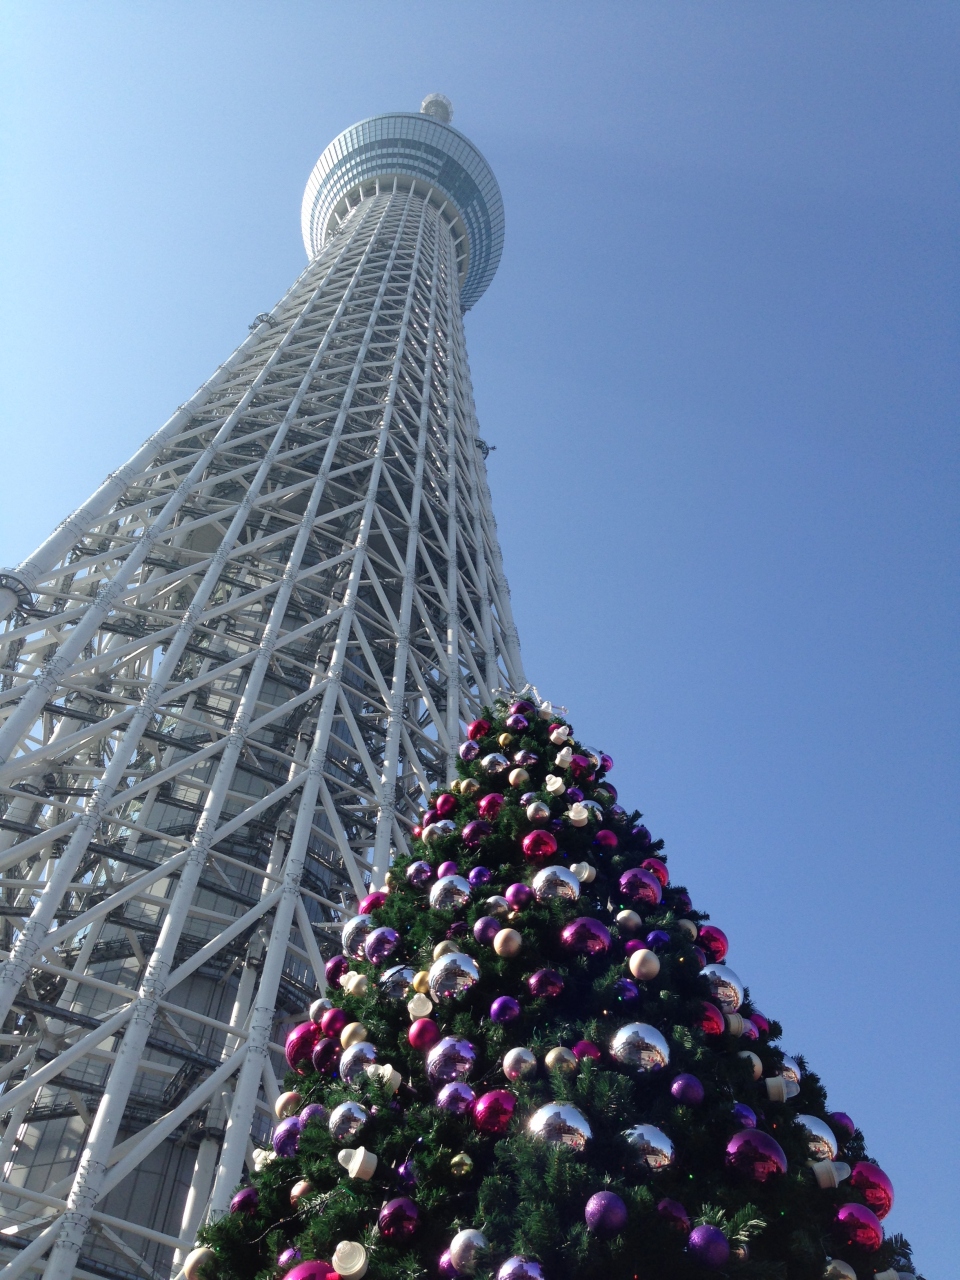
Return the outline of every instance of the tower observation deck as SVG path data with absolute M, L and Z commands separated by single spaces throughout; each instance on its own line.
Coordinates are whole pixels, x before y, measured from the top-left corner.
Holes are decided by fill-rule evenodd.
M 308 267 L 211 378 L 27 559 L 0 574 L 0 1040 L 0 1256 L 5 1276 L 163 1280 L 176 1275 L 203 1219 L 223 1213 L 269 1123 L 283 1074 L 283 1038 L 325 991 L 324 958 L 340 950 L 339 932 L 406 843 L 429 789 L 451 777 L 460 728 L 498 688 L 522 689 L 524 678 L 491 506 L 467 363 L 462 317 L 490 285 L 501 255 L 505 219 L 498 184 L 480 152 L 450 124 L 450 103 L 432 94 L 419 112 L 377 116 L 346 129 L 323 153 L 308 181 L 301 216 Z

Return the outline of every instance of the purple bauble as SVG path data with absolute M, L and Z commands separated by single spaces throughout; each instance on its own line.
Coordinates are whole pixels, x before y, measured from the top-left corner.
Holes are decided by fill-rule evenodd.
M 671 1095 L 679 1102 L 687 1105 L 696 1106 L 703 1102 L 705 1094 L 704 1087 L 700 1080 L 692 1074 L 682 1073 L 675 1077 L 671 1085 Z
M 535 753 L 526 749 L 522 749 L 514 754 L 513 758 L 513 762 L 516 766 L 529 769 L 531 767 L 539 763 L 539 756 Z
M 325 975 L 328 985 L 335 986 L 339 983 L 339 978 L 349 970 L 349 960 L 343 955 L 335 955 L 325 962 Z
M 399 1197 L 387 1202 L 380 1211 L 378 1219 L 378 1227 L 383 1238 L 394 1243 L 409 1240 L 415 1233 L 419 1224 L 419 1210 L 412 1200 L 407 1197 Z
M 781 1147 L 771 1136 L 756 1129 L 747 1128 L 735 1134 L 727 1144 L 725 1160 L 727 1167 L 737 1170 L 752 1180 L 762 1184 L 785 1173 L 787 1169 L 787 1159 Z
M 449 860 L 440 864 L 437 873 L 438 880 L 448 876 L 454 876 L 458 874 L 458 868 L 456 862 Z
M 590 917 L 578 917 L 563 928 L 560 937 L 561 944 L 565 950 L 575 953 L 596 956 L 605 955 L 611 948 L 611 935 L 605 926 L 597 919 Z
M 285 1040 L 285 1054 L 288 1065 L 301 1074 L 305 1073 L 310 1060 L 311 1053 L 322 1035 L 320 1027 L 311 1021 L 300 1024 L 291 1031 Z
M 666 1198 L 657 1204 L 657 1213 L 667 1224 L 672 1229 L 685 1234 L 690 1232 L 690 1219 L 685 1207 L 678 1201 Z
M 689 913 L 692 909 L 692 901 L 688 893 L 684 890 L 674 890 L 674 907 L 677 912 L 683 914 Z
M 483 916 L 476 921 L 473 928 L 474 939 L 482 944 L 489 945 L 502 927 L 501 921 L 491 916 Z
M 627 1208 L 623 1200 L 613 1192 L 603 1191 L 592 1195 L 585 1205 L 585 1219 L 588 1231 L 605 1236 L 617 1235 L 626 1226 L 628 1218 Z
M 452 1081 L 441 1088 L 436 1097 L 436 1105 L 448 1113 L 456 1115 L 466 1115 L 471 1111 L 476 1098 L 474 1091 L 464 1081 Z
M 662 886 L 655 875 L 641 867 L 634 867 L 625 872 L 619 879 L 619 892 L 622 900 L 632 905 L 654 906 L 660 903 L 662 898 Z
M 259 1198 L 257 1189 L 251 1186 L 243 1188 L 234 1195 L 230 1202 L 229 1211 L 233 1214 L 241 1213 L 246 1214 L 253 1214 L 258 1210 Z
M 468 1078 L 476 1062 L 476 1049 L 469 1041 L 453 1036 L 448 1036 L 441 1039 L 429 1052 L 426 1059 L 426 1069 L 428 1077 L 432 1084 L 439 1085 Z
M 396 1172 L 397 1179 L 405 1186 L 412 1187 L 416 1184 L 418 1175 L 413 1161 L 408 1159 L 404 1161 L 397 1167 Z
M 310 1123 L 324 1121 L 327 1117 L 327 1111 L 325 1107 L 316 1103 L 311 1103 L 304 1107 L 300 1112 L 298 1117 L 300 1124 L 301 1130 Z
M 559 995 L 564 989 L 564 981 L 561 975 L 552 969 L 543 969 L 537 971 L 527 979 L 527 985 L 532 995 L 537 998 L 553 998 Z
M 466 937 L 469 932 L 469 927 L 467 923 L 463 921 L 458 921 L 453 923 L 447 931 L 446 936 L 450 940 Z
M 496 1280 L 544 1280 L 544 1274 L 540 1264 L 533 1260 L 522 1256 L 514 1256 L 507 1259 L 498 1270 Z
M 492 828 L 491 823 L 481 819 L 474 819 L 464 825 L 461 835 L 464 843 L 471 847 L 479 845 L 486 836 L 490 835 Z
M 727 1238 L 723 1232 L 715 1226 L 704 1224 L 694 1228 L 688 1239 L 688 1252 L 702 1265 L 712 1269 L 717 1269 L 725 1265 L 729 1260 L 730 1248 Z
M 646 945 L 650 950 L 657 951 L 661 950 L 669 944 L 670 940 L 670 934 L 663 930 L 658 929 L 650 931 L 646 938 Z
M 515 733 L 522 733 L 529 727 L 529 723 L 526 717 L 520 714 L 510 714 L 505 721 L 505 726 L 508 731 Z
M 468 881 L 472 887 L 477 888 L 488 885 L 492 879 L 492 873 L 488 868 L 481 866 L 477 866 L 470 871 L 468 875 Z
M 755 1112 L 748 1105 L 741 1103 L 735 1103 L 732 1109 L 732 1115 L 743 1128 L 755 1128 L 757 1123 L 757 1117 Z
M 652 838 L 651 834 L 645 825 L 641 824 L 633 828 L 632 833 L 641 849 L 648 847 L 652 844 Z
M 433 870 L 428 862 L 421 860 L 417 860 L 409 865 L 406 871 L 406 877 L 409 884 L 415 888 L 423 888 L 428 884 L 433 875 Z
M 535 896 L 531 886 L 520 883 L 514 883 L 509 886 L 504 895 L 507 901 L 515 911 L 523 910 L 530 906 L 534 900 Z
M 571 803 L 583 802 L 584 797 L 583 791 L 576 787 L 568 787 L 565 793 L 565 799 Z
M 490 1016 L 493 1021 L 499 1023 L 506 1023 L 511 1022 L 519 1018 L 521 1011 L 519 1003 L 512 996 L 499 996 L 491 1003 Z
M 282 1251 L 277 1258 L 277 1265 L 279 1269 L 285 1271 L 301 1260 L 301 1251 L 293 1246 Z
M 538 800 L 538 794 L 532 791 L 530 792 L 526 792 L 521 795 L 520 802 L 521 806 L 525 808 L 530 804 L 537 800 Z
M 459 747 L 459 753 L 460 757 L 464 762 L 469 763 L 477 759 L 480 754 L 480 748 L 478 744 L 472 740 L 468 740 Z
M 849 1115 L 840 1111 L 835 1111 L 828 1114 L 827 1118 L 835 1132 L 845 1141 L 853 1137 L 856 1129 L 855 1123 Z
M 283 1157 L 291 1157 L 295 1155 L 299 1146 L 301 1123 L 299 1116 L 293 1116 L 281 1121 L 273 1131 L 272 1140 L 273 1148 L 277 1155 Z
M 509 706 L 508 711 L 510 715 L 520 715 L 529 718 L 535 715 L 536 709 L 535 704 L 526 699 L 518 699 Z
M 457 1280 L 461 1275 L 454 1266 L 450 1255 L 450 1251 L 446 1250 L 440 1257 L 438 1265 L 438 1270 L 441 1280 Z
M 383 926 L 375 929 L 366 937 L 364 948 L 367 960 L 374 965 L 381 965 L 393 955 L 399 945 L 400 937 L 397 931 L 389 927 Z
M 630 939 L 625 944 L 624 950 L 626 955 L 628 956 L 639 950 L 645 950 L 644 942 L 637 939 Z
M 620 978 L 613 984 L 613 993 L 618 1000 L 624 1003 L 629 1003 L 639 998 L 639 988 L 631 979 L 625 978 Z
M 336 1067 L 342 1052 L 340 1042 L 330 1037 L 324 1037 L 318 1041 L 311 1055 L 311 1062 L 314 1069 L 321 1074 L 332 1071 Z

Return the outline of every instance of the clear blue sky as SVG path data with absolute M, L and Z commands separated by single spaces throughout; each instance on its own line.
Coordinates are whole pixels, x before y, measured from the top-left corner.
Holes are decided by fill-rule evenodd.
M 378 111 L 416 108 L 427 91 L 444 91 L 501 180 L 508 219 L 500 274 L 466 323 L 498 520 L 528 672 L 546 696 L 567 704 L 581 734 L 616 758 L 615 782 L 666 840 L 674 873 L 732 937 L 731 963 L 827 1082 L 831 1104 L 853 1114 L 898 1191 L 888 1226 L 909 1233 L 929 1280 L 956 1274 L 958 1254 L 957 811 L 957 84 L 960 6 L 934 3 L 357 3 L 45 3 L 2 5 L 5 200 L 0 215 L 4 280 L 0 563 L 14 563 L 212 371 L 303 267 L 298 211 L 304 181 L 324 145 L 346 125 Z

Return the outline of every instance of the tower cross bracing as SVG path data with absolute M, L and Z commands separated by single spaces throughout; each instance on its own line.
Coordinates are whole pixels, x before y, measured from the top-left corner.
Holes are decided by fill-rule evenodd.
M 164 1279 L 176 1274 L 204 1216 L 223 1212 L 268 1123 L 283 1074 L 283 1035 L 325 989 L 324 962 L 361 897 L 382 883 L 393 852 L 404 849 L 426 793 L 450 777 L 460 728 L 499 687 L 523 688 L 524 680 L 477 430 L 461 314 L 493 277 L 502 242 L 502 206 L 492 172 L 434 97 L 426 114 L 377 117 L 341 134 L 319 161 L 305 195 L 304 230 L 311 262 L 289 291 L 207 383 L 24 563 L 0 575 L 0 870 L 0 1193 L 3 1275 Z

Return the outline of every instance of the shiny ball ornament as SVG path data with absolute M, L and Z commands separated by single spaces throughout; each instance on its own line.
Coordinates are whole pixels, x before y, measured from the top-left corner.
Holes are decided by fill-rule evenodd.
M 512 1082 L 532 1077 L 537 1072 L 537 1059 L 530 1049 L 523 1047 L 515 1047 L 507 1052 L 503 1057 L 502 1067 L 505 1077 Z
M 509 714 L 525 716 L 529 719 L 536 716 L 537 709 L 534 703 L 527 699 L 520 698 L 511 703 L 508 709 Z
M 469 724 L 467 728 L 467 738 L 472 741 L 476 741 L 485 737 L 491 732 L 491 722 L 483 718 L 478 718 Z
M 353 1138 L 360 1132 L 368 1117 L 367 1110 L 360 1104 L 352 1101 L 340 1104 L 332 1111 L 328 1123 L 329 1132 L 335 1141 L 343 1143 Z
M 658 1127 L 648 1124 L 640 1124 L 623 1131 L 623 1137 L 634 1159 L 642 1169 L 648 1172 L 657 1173 L 671 1166 L 675 1158 L 675 1151 L 673 1141 Z
M 436 881 L 430 890 L 429 897 L 430 906 L 435 909 L 451 911 L 463 907 L 469 902 L 471 889 L 467 880 L 459 875 L 446 875 Z
M 753 1181 L 763 1184 L 787 1172 L 787 1159 L 782 1149 L 773 1137 L 757 1129 L 744 1129 L 733 1136 L 726 1145 L 725 1162 L 727 1167 L 736 1171 Z
M 564 988 L 564 981 L 561 975 L 552 969 L 542 969 L 533 973 L 527 980 L 528 989 L 535 998 L 546 998 L 551 999 L 560 995 Z
M 443 1085 L 437 1094 L 436 1103 L 439 1108 L 447 1113 L 462 1116 L 470 1113 L 476 1100 L 476 1095 L 471 1087 L 461 1080 L 456 1080 Z
M 507 1259 L 498 1270 L 496 1280 L 545 1280 L 544 1273 L 540 1264 L 533 1260 L 524 1256 L 517 1255 Z
M 839 1259 L 829 1259 L 822 1274 L 822 1280 L 857 1280 L 856 1272 L 849 1264 Z
M 452 1175 L 458 1178 L 462 1178 L 468 1176 L 472 1173 L 474 1167 L 474 1163 L 471 1157 L 465 1153 L 460 1153 L 451 1158 L 450 1165 L 450 1170 Z
M 481 798 L 478 804 L 478 810 L 482 819 L 493 822 L 497 817 L 501 808 L 505 802 L 505 797 L 501 794 L 497 792 L 491 792 Z
M 700 1013 L 695 1025 L 707 1036 L 714 1037 L 723 1035 L 726 1030 L 726 1026 L 723 1014 L 715 1005 L 707 1001 L 700 1001 Z
M 420 889 L 425 887 L 433 877 L 433 869 L 430 864 L 422 860 L 416 860 L 408 866 L 405 874 L 408 882 L 412 887 Z
M 361 1022 L 353 1022 L 347 1024 L 343 1029 L 340 1036 L 340 1041 L 342 1048 L 347 1049 L 356 1044 L 367 1039 L 367 1029 Z
M 496 1023 L 508 1023 L 514 1021 L 520 1017 L 521 1009 L 517 1000 L 509 996 L 500 996 L 493 1001 L 490 1008 L 490 1016 L 492 1021 Z
M 338 1065 L 342 1051 L 339 1042 L 331 1037 L 323 1037 L 316 1045 L 311 1056 L 311 1063 L 315 1071 L 324 1074 L 333 1072 Z
M 477 962 L 463 952 L 453 952 L 442 957 L 431 965 L 428 976 L 431 996 L 436 1000 L 440 1000 L 458 997 L 470 990 L 479 981 L 480 973 Z
M 508 732 L 504 732 L 498 736 L 497 742 L 504 751 L 514 742 L 514 735 Z
M 539 800 L 535 800 L 528 804 L 525 811 L 528 821 L 539 824 L 548 821 L 551 815 L 550 807 L 545 803 Z
M 632 952 L 629 957 L 628 966 L 633 977 L 640 981 L 650 981 L 660 973 L 661 963 L 657 955 L 652 950 L 641 948 Z
M 285 1119 L 298 1113 L 302 1105 L 302 1096 L 296 1091 L 287 1091 L 279 1095 L 274 1106 L 275 1115 L 279 1119 Z
M 208 1247 L 204 1246 L 192 1250 L 185 1258 L 183 1264 L 183 1272 L 186 1280 L 211 1280 L 215 1273 L 217 1261 L 217 1257 L 213 1250 Z M 293 1250 L 297 1257 L 286 1264 L 288 1266 L 300 1256 L 298 1251 Z
M 412 989 L 412 985 L 416 975 L 413 969 L 402 965 L 398 965 L 386 970 L 378 982 L 378 989 L 385 998 L 392 1000 L 406 999 Z
M 723 931 L 714 925 L 706 924 L 700 927 L 698 938 L 698 943 L 713 964 L 722 964 L 728 952 L 729 945 L 727 937 Z
M 278 1124 L 272 1133 L 272 1148 L 279 1157 L 289 1158 L 295 1155 L 299 1148 L 300 1128 L 300 1122 L 298 1117 L 289 1117 Z
M 331 999 L 323 997 L 312 1002 L 309 1008 L 309 1012 L 310 1020 L 319 1024 L 324 1012 L 333 1007 Z
M 440 942 L 433 948 L 432 955 L 433 960 L 438 960 L 443 956 L 460 950 L 459 944 L 449 937 Z
M 505 892 L 505 899 L 513 911 L 521 911 L 529 907 L 535 899 L 535 895 L 531 886 L 520 883 L 514 883 L 509 886 Z
M 399 1197 L 387 1202 L 380 1211 L 378 1218 L 378 1226 L 381 1236 L 392 1243 L 405 1242 L 412 1238 L 418 1229 L 420 1217 L 418 1207 L 407 1197 Z
M 467 1229 L 457 1232 L 450 1244 L 449 1251 L 452 1262 L 458 1273 L 465 1275 L 473 1275 L 477 1268 L 481 1254 L 487 1250 L 488 1244 L 486 1237 L 479 1231 L 475 1229 Z
M 452 817 L 457 807 L 457 801 L 455 796 L 449 793 L 443 793 L 436 800 L 435 805 L 438 815 L 442 818 Z
M 660 951 L 669 945 L 670 939 L 670 935 L 664 930 L 660 929 L 656 929 L 649 932 L 646 937 L 646 946 L 653 951 Z
M 730 967 L 717 964 L 708 964 L 702 972 L 709 982 L 713 1000 L 724 1013 L 735 1013 L 742 1003 L 744 996 L 744 990 L 739 978 Z
M 333 1269 L 342 1280 L 361 1280 L 366 1273 L 369 1265 L 368 1254 L 364 1246 L 358 1242 L 350 1241 L 340 1241 L 336 1247 L 332 1259 Z
M 327 1119 L 327 1110 L 322 1104 L 312 1103 L 304 1107 L 299 1114 L 299 1120 L 302 1132 L 307 1125 Z
M 525 768 L 529 768 L 535 765 L 539 762 L 539 755 L 526 749 L 522 749 L 513 754 L 513 763 L 518 766 Z M 522 797 L 521 802 L 526 803 Z
M 548 1145 L 566 1147 L 577 1152 L 582 1152 L 593 1135 L 590 1124 L 578 1109 L 570 1104 L 553 1102 L 538 1108 L 528 1120 L 526 1127 L 529 1136 Z
M 289 1196 L 290 1202 L 293 1207 L 297 1207 L 301 1199 L 315 1190 L 312 1184 L 307 1179 L 301 1179 L 294 1184 L 290 1191 Z
M 612 993 L 619 1002 L 624 1003 L 630 1003 L 639 999 L 639 989 L 635 982 L 627 978 L 620 978 L 613 984 Z
M 492 873 L 488 868 L 481 866 L 477 866 L 470 870 L 467 878 L 472 888 L 479 888 L 484 887 L 492 881 Z
M 329 1264 L 321 1260 L 310 1260 L 300 1263 L 285 1273 L 287 1280 L 332 1280 L 336 1273 Z
M 516 1098 L 507 1090 L 497 1089 L 486 1092 L 477 1099 L 473 1108 L 473 1122 L 478 1131 L 488 1136 L 501 1136 L 506 1133 L 516 1107 Z
M 739 1102 L 734 1104 L 731 1113 L 738 1124 L 743 1128 L 755 1128 L 757 1124 L 757 1117 L 753 1109 L 745 1104 Z
M 819 1161 L 836 1159 L 838 1148 L 835 1135 L 826 1123 L 818 1117 L 804 1114 L 800 1114 L 795 1117 L 796 1121 L 805 1131 L 809 1153 L 812 1159 Z
M 799 1086 L 801 1078 L 801 1069 L 796 1060 L 788 1055 L 784 1055 L 782 1063 L 777 1074 L 787 1080 Z
M 309 1021 L 300 1024 L 291 1031 L 285 1040 L 285 1056 L 289 1067 L 301 1074 L 305 1074 L 308 1068 L 312 1052 L 322 1035 L 321 1028 Z
M 594 837 L 593 844 L 596 848 L 608 853 L 616 850 L 619 844 L 619 839 L 614 831 L 604 828 L 597 831 Z
M 762 1063 L 759 1057 L 751 1051 L 739 1051 L 737 1056 L 750 1065 L 753 1080 L 757 1081 L 761 1079 L 763 1070 Z
M 430 989 L 429 982 L 429 975 L 427 971 L 420 970 L 414 977 L 411 984 L 414 991 L 419 994 L 428 994 Z
M 364 947 L 367 960 L 372 964 L 378 966 L 386 962 L 398 948 L 401 938 L 395 929 L 386 926 L 376 928 L 367 936 Z
M 640 824 L 633 828 L 631 835 L 637 840 L 641 848 L 649 847 L 652 843 L 652 837 L 646 825 Z
M 580 883 L 574 873 L 565 867 L 557 865 L 550 865 L 537 872 L 533 879 L 532 886 L 537 902 L 544 903 L 554 900 L 575 901 L 580 897 Z
M 506 756 L 499 752 L 488 754 L 481 759 L 480 766 L 488 775 L 495 776 L 501 774 L 509 768 L 509 761 Z
M 505 897 L 498 895 L 493 895 L 485 900 L 484 905 L 488 914 L 498 917 L 505 917 L 510 915 L 512 909 L 511 905 Z
M 841 1141 L 846 1141 L 853 1137 L 856 1130 L 856 1124 L 849 1115 L 840 1111 L 829 1112 L 827 1118 L 832 1128 L 840 1137 Z
M 557 1046 L 548 1051 L 544 1058 L 545 1065 L 549 1071 L 567 1075 L 574 1074 L 578 1069 L 578 1060 L 575 1054 L 569 1049 Z
M 625 1229 L 628 1219 L 628 1212 L 624 1201 L 614 1193 L 607 1190 L 592 1195 L 585 1205 L 585 1222 L 589 1233 L 604 1236 L 613 1236 Z
M 687 1240 L 687 1252 L 698 1263 L 708 1269 L 715 1270 L 722 1268 L 728 1263 L 730 1256 L 730 1247 L 728 1239 L 721 1229 L 709 1224 L 703 1224 L 693 1228 Z
M 662 890 L 659 880 L 649 872 L 640 867 L 634 867 L 623 873 L 618 882 L 619 893 L 622 901 L 635 905 L 653 906 L 659 904 L 662 898 Z
M 476 795 L 481 789 L 480 785 L 474 778 L 467 778 L 461 781 L 459 789 L 461 795 L 469 799 Z
M 685 1207 L 678 1201 L 668 1198 L 664 1198 L 657 1204 L 657 1213 L 671 1229 L 679 1233 L 687 1234 L 690 1230 L 690 1219 Z
M 676 925 L 682 936 L 685 941 L 690 942 L 695 941 L 698 935 L 698 926 L 692 921 L 686 918 L 682 918 L 676 921 Z
M 850 1184 L 862 1194 L 868 1205 L 878 1219 L 884 1219 L 892 1208 L 894 1201 L 894 1188 L 891 1180 L 879 1166 L 866 1160 L 855 1163 L 850 1176 Z M 805 1117 L 797 1117 L 802 1121 Z
M 469 740 L 459 747 L 458 752 L 461 759 L 466 763 L 470 763 L 477 759 L 480 754 L 480 749 L 476 742 Z
M 631 909 L 624 909 L 617 913 L 615 921 L 620 932 L 630 934 L 637 933 L 643 926 L 643 921 L 641 916 Z
M 409 1042 L 413 1048 L 424 1052 L 436 1045 L 441 1037 L 439 1029 L 435 1021 L 429 1017 L 419 1017 L 412 1023 L 407 1033 Z
M 365 896 L 358 904 L 358 910 L 359 914 L 371 914 L 373 911 L 381 909 L 386 903 L 388 895 L 381 891 L 375 891 Z
M 508 715 L 504 723 L 507 729 L 514 733 L 522 733 L 529 728 L 529 721 L 524 715 L 518 713 Z
M 614 1059 L 622 1065 L 633 1067 L 644 1073 L 663 1069 L 669 1062 L 670 1053 L 667 1041 L 657 1029 L 645 1023 L 633 1022 L 625 1025 L 616 1032 L 610 1046 L 610 1052 Z
M 602 1057 L 602 1051 L 597 1045 L 590 1041 L 584 1040 L 580 1040 L 573 1045 L 573 1053 L 579 1063 L 585 1060 L 599 1061 Z
M 524 855 L 530 859 L 538 859 L 552 856 L 558 850 L 558 844 L 554 835 L 548 831 L 540 830 L 535 830 L 528 833 L 521 842 Z
M 861 1204 L 850 1202 L 839 1207 L 834 1220 L 834 1232 L 839 1242 L 843 1245 L 871 1253 L 879 1249 L 883 1241 L 884 1234 L 881 1222 L 872 1210 Z
M 567 924 L 561 932 L 560 938 L 561 946 L 569 952 L 591 956 L 605 955 L 610 949 L 612 942 L 610 933 L 600 921 L 591 917 L 579 917 Z
M 482 819 L 476 819 L 467 823 L 462 830 L 462 838 L 467 847 L 478 847 L 485 837 L 491 834 L 492 828 L 491 823 Z
M 522 936 L 515 930 L 509 928 L 500 930 L 493 939 L 493 948 L 496 954 L 504 958 L 510 958 L 516 956 L 522 948 Z
M 691 1074 L 682 1073 L 675 1077 L 671 1085 L 670 1092 L 674 1099 L 682 1104 L 690 1106 L 698 1106 L 703 1102 L 705 1095 L 704 1086 L 698 1078 Z
M 372 918 L 367 915 L 356 915 L 345 924 L 342 934 L 342 944 L 345 954 L 354 959 L 360 959 L 364 957 L 366 939 L 376 926 Z
M 669 880 L 669 872 L 665 862 L 658 858 L 654 857 L 648 857 L 641 863 L 641 867 L 654 875 L 659 881 L 663 888 L 667 887 Z
M 365 1078 L 364 1070 L 366 1066 L 376 1063 L 378 1057 L 376 1047 L 365 1040 L 354 1044 L 345 1051 L 341 1057 L 339 1071 L 343 1083 L 349 1087 L 358 1086 Z
M 230 1214 L 252 1214 L 256 1212 L 259 1204 L 259 1196 L 256 1188 L 249 1186 L 243 1188 L 232 1197 L 229 1207 Z
M 482 916 L 474 923 L 473 934 L 476 941 L 484 945 L 490 945 L 501 928 L 501 922 L 492 916 Z
M 750 1015 L 750 1019 L 760 1034 L 769 1036 L 770 1030 L 770 1021 L 759 1011 L 753 1010 Z
M 428 1078 L 432 1084 L 437 1085 L 448 1083 L 455 1080 L 464 1080 L 471 1074 L 476 1062 L 476 1049 L 469 1041 L 453 1036 L 445 1036 L 427 1053 L 426 1068 Z
M 518 788 L 523 787 L 529 782 L 530 776 L 528 771 L 520 766 L 511 770 L 508 776 L 508 781 L 511 786 Z

